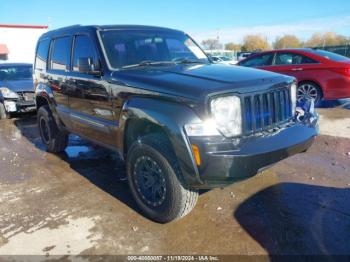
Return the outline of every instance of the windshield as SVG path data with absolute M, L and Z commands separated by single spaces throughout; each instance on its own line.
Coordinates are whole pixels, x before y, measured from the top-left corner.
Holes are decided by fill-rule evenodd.
M 171 31 L 147 30 L 110 30 L 106 31 L 101 31 L 100 34 L 108 61 L 113 69 L 117 69 L 134 65 L 146 65 L 159 62 L 188 62 L 209 63 L 208 59 L 204 52 L 184 33 Z
M 315 49 L 316 50 L 312 50 L 312 52 L 325 58 L 330 60 L 337 61 L 343 61 L 350 60 L 349 58 L 338 54 L 326 51 L 325 50 Z
M 1 66 L 0 69 L 0 81 L 19 80 L 31 79 L 32 77 L 32 66 L 30 65 L 21 65 L 19 66 Z

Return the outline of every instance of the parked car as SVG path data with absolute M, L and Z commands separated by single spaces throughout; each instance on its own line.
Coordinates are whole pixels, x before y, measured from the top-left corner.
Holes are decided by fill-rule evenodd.
M 231 59 L 225 56 L 211 56 L 211 60 L 215 63 L 225 64 L 228 65 L 235 65 L 238 61 Z
M 49 152 L 55 153 L 65 150 L 68 144 L 68 134 L 73 133 L 118 152 L 125 161 L 129 185 L 137 204 L 147 217 L 163 223 L 182 217 L 191 211 L 197 201 L 198 189 L 222 187 L 254 175 L 260 170 L 286 157 L 307 150 L 317 134 L 316 119 L 311 104 L 305 106 L 302 119 L 295 113 L 296 87 L 294 78 L 265 71 L 239 67 L 233 67 L 211 63 L 202 49 L 186 34 L 180 31 L 165 28 L 141 26 L 117 26 L 74 26 L 45 33 L 38 41 L 34 71 L 34 78 L 40 135 Z
M 322 99 L 329 100 L 345 98 L 350 97 L 350 59 L 341 55 L 318 49 L 306 49 L 291 49 L 270 51 L 257 54 L 239 62 L 238 65 L 249 67 L 253 67 L 288 75 L 296 77 L 298 81 L 298 92 L 297 97 L 298 101 L 305 99 L 314 99 L 317 105 Z
M 0 119 L 9 118 L 12 113 L 26 112 L 35 111 L 36 109 L 34 97 L 34 91 L 32 75 L 32 65 L 23 63 L 4 63 L 0 65 Z
M 249 57 L 254 53 L 251 52 L 242 52 L 238 54 L 238 59 L 237 57 L 238 61 L 239 61 L 243 60 Z

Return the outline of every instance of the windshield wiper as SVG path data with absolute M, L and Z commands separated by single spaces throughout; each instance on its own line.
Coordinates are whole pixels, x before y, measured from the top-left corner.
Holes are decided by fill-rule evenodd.
M 175 63 L 184 64 L 188 64 L 201 63 L 205 63 L 205 62 L 198 59 L 181 58 L 180 58 L 173 60 Z
M 192 59 L 184 58 L 178 58 L 180 59 L 175 59 L 171 61 L 158 61 L 146 60 L 136 64 L 128 65 L 121 67 L 123 69 L 131 68 L 136 67 L 151 66 L 155 66 L 173 64 L 188 64 L 201 63 L 205 63 L 204 61 Z
M 168 61 L 156 61 L 146 60 L 144 61 L 143 61 L 137 64 L 127 65 L 122 67 L 122 69 L 130 68 L 135 67 L 150 66 L 159 65 L 163 65 L 172 63 L 174 62 Z

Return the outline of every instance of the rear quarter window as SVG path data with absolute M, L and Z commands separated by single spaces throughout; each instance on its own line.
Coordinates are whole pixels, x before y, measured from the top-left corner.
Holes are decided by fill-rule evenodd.
M 304 64 L 317 64 L 320 62 L 318 61 L 317 61 L 311 58 L 306 56 L 302 56 L 302 58 L 301 63 Z

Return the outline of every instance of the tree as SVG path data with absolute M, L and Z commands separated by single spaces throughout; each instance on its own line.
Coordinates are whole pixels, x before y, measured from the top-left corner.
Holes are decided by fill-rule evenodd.
M 222 45 L 219 41 L 218 39 L 206 39 L 201 42 L 201 44 L 203 47 L 203 48 L 207 50 L 222 49 Z
M 285 35 L 281 37 L 277 37 L 274 43 L 273 44 L 274 49 L 292 48 L 297 48 L 301 47 L 301 41 L 294 35 Z
M 329 46 L 336 45 L 344 45 L 349 43 L 349 39 L 342 35 L 337 34 L 333 32 L 327 32 L 323 33 L 314 33 L 310 39 L 305 42 L 304 46 L 311 47 Z
M 260 35 L 246 35 L 243 40 L 242 51 L 251 52 L 251 51 L 262 50 L 266 50 L 271 49 L 271 48 L 266 38 Z
M 242 47 L 240 44 L 236 44 L 231 42 L 232 43 L 229 43 L 225 44 L 225 50 L 236 51 L 240 51 Z

